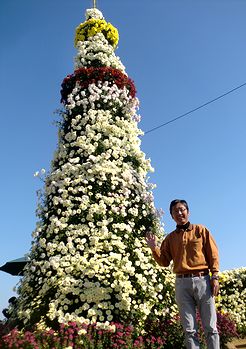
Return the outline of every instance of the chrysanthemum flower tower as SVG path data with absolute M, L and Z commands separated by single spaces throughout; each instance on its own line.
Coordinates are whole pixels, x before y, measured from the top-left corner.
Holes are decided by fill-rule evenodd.
M 28 327 L 34 325 L 55 327 L 59 323 L 69 322 L 107 324 L 113 321 L 128 322 L 142 325 L 151 312 L 157 316 L 170 309 L 172 302 L 169 292 L 171 279 L 170 272 L 156 266 L 144 240 L 145 231 L 150 229 L 159 236 L 164 235 L 153 199 L 152 187 L 147 180 L 147 174 L 151 169 L 150 163 L 140 148 L 140 141 L 138 137 L 141 133 L 137 126 L 139 119 L 137 112 L 139 102 L 137 98 L 134 83 L 126 74 L 124 66 L 114 52 L 118 42 L 118 30 L 106 22 L 98 9 L 94 8 L 86 10 L 86 21 L 76 28 L 75 45 L 77 49 L 74 73 L 66 77 L 62 84 L 61 94 L 64 107 L 60 124 L 58 145 L 49 173 L 46 178 L 41 202 L 38 208 L 39 221 L 34 232 L 29 264 L 21 281 L 18 290 L 19 296 L 15 316 L 20 327 Z

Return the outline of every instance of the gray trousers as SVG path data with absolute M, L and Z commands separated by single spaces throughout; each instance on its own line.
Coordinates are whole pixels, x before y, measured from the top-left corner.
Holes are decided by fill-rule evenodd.
M 200 347 L 198 337 L 198 327 L 196 319 L 196 309 L 198 309 L 204 330 L 208 349 L 220 349 L 219 336 L 216 325 L 217 319 L 214 299 L 212 295 L 209 275 L 206 276 L 183 278 L 176 278 L 175 286 L 176 296 L 176 301 L 179 309 L 181 321 L 185 334 L 185 343 L 187 349 L 199 349 Z

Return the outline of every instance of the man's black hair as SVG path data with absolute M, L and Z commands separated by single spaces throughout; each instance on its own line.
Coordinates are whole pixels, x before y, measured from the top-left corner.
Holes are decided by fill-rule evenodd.
M 170 213 L 172 217 L 172 210 L 175 205 L 179 203 L 184 205 L 189 213 L 189 209 L 188 204 L 185 200 L 181 199 L 174 199 L 176 200 L 171 201 L 170 206 Z

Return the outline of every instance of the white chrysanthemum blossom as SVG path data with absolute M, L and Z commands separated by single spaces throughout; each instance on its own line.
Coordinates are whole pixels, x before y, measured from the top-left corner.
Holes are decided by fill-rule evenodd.
M 30 255 L 31 261 L 18 289 L 20 295 L 17 310 L 17 318 L 25 325 L 36 323 L 41 326 L 51 322 L 59 323 L 73 321 L 80 323 L 98 323 L 107 327 L 111 321 L 126 321 L 142 325 L 146 318 L 153 313 L 158 316 L 164 313 L 174 314 L 178 309 L 173 305 L 174 297 L 173 291 L 174 279 L 169 269 L 164 270 L 156 265 L 144 239 L 146 229 L 150 229 L 161 239 L 164 233 L 159 214 L 154 205 L 153 186 L 148 182 L 147 173 L 153 171 L 150 162 L 140 148 L 141 143 L 138 137 L 144 133 L 137 127 L 139 101 L 135 96 L 134 87 L 124 72 L 124 67 L 103 35 L 99 33 L 84 42 L 77 42 L 78 54 L 76 58 L 76 68 L 90 67 L 90 72 L 97 66 L 106 68 L 96 72 L 105 80 L 88 77 L 89 83 L 84 85 L 88 69 L 82 69 L 84 75 L 81 79 L 75 74 L 67 78 L 63 88 L 63 98 L 65 109 L 59 132 L 58 146 L 54 156 L 50 173 L 45 177 L 45 187 L 37 211 L 40 220 L 33 235 L 32 249 Z M 87 11 L 88 17 L 100 19 L 101 14 L 95 8 Z
M 86 93 L 80 86 L 78 82 L 70 95 L 69 93 L 67 100 L 66 109 L 70 111 L 76 107 L 80 106 L 84 109 L 81 111 L 86 112 L 87 110 L 96 109 L 110 110 L 114 113 L 118 113 L 117 112 L 120 108 L 123 115 L 124 113 L 124 118 L 131 118 L 135 121 L 136 110 L 139 105 L 139 100 L 135 97 L 131 97 L 128 90 L 124 87 L 123 89 L 119 89 L 116 84 L 110 84 L 106 81 L 102 83 L 100 81 L 96 84 L 94 83 L 89 85 Z M 79 130 L 81 126 L 80 124 L 75 128 L 75 124 L 82 121 L 76 119 L 72 121 L 72 127 Z
M 75 60 L 75 70 L 84 67 L 89 67 L 93 63 L 99 66 L 103 66 L 110 67 L 117 69 L 125 73 L 125 67 L 122 63 L 119 57 L 115 55 L 114 48 L 110 45 L 105 37 L 102 33 L 97 33 L 97 34 L 89 38 L 85 41 L 78 41 L 76 46 L 78 51 Z
M 100 20 L 104 19 L 102 12 L 96 8 L 90 8 L 92 9 L 87 9 L 85 14 L 86 20 L 90 19 L 91 18 L 98 19 L 102 19 Z
M 220 293 L 218 297 L 216 297 L 216 302 L 218 310 L 223 314 L 227 314 L 236 322 L 238 329 L 245 329 L 246 325 L 246 306 L 245 308 L 246 300 L 246 268 L 242 267 L 234 270 L 224 271 L 220 273 Z

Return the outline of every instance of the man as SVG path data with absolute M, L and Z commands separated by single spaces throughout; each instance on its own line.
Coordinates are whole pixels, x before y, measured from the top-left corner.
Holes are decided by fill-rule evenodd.
M 220 349 L 219 337 L 216 325 L 216 312 L 214 298 L 219 292 L 219 282 L 218 278 L 219 264 L 218 250 L 215 241 L 207 228 L 201 225 L 191 224 L 189 221 L 189 208 L 186 200 L 172 200 L 170 207 L 170 213 L 177 225 L 175 230 L 166 236 L 159 249 L 155 235 L 150 232 L 146 233 L 146 242 L 151 249 L 156 262 L 160 265 L 166 267 L 173 261 L 173 270 L 176 275 L 175 288 L 176 301 L 179 309 L 181 321 L 185 334 L 185 342 L 187 349 L 196 349 L 200 348 L 198 338 L 196 316 L 196 308 L 199 311 L 205 333 L 208 349 Z

